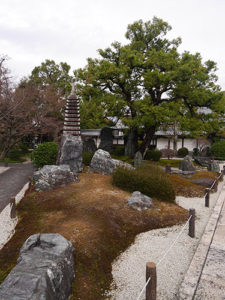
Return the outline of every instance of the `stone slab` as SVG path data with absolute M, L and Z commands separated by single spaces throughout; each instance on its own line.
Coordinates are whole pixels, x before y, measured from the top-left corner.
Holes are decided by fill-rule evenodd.
M 207 259 L 207 255 L 210 249 L 210 246 L 215 236 L 217 223 L 219 219 L 222 208 L 224 203 L 225 195 L 225 185 L 223 185 L 222 189 L 210 218 L 207 224 L 194 256 L 188 270 L 186 274 L 179 290 L 179 300 L 208 299 L 225 299 L 225 298 L 205 298 L 206 289 L 210 289 L 211 287 L 208 285 L 204 292 L 204 298 L 202 294 L 201 297 L 203 298 L 199 298 L 200 292 L 196 292 L 199 286 L 199 290 L 203 290 L 202 286 L 205 279 L 200 275 L 204 275 L 204 267 L 206 263 Z M 204 280 L 201 283 L 200 279 Z M 198 298 L 195 298 L 195 293 Z

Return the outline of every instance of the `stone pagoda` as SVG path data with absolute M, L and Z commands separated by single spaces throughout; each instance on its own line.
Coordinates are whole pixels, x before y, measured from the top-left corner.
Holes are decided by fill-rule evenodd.
M 71 170 L 76 177 L 78 172 L 82 171 L 83 167 L 82 161 L 82 157 L 83 145 L 81 137 L 80 126 L 80 109 L 79 100 L 75 92 L 74 85 L 72 87 L 72 91 L 70 95 L 67 100 L 65 112 L 64 124 L 63 131 L 63 135 L 62 137 L 58 155 L 57 164 L 62 165 L 69 165 Z
M 79 136 L 81 135 L 80 128 L 80 105 L 79 100 L 76 94 L 75 93 L 74 85 L 73 84 L 71 93 L 67 100 L 65 112 L 64 124 L 63 131 L 63 135 L 68 135 Z

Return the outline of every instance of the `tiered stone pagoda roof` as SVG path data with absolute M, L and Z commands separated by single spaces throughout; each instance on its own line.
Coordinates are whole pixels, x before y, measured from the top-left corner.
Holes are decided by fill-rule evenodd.
M 65 112 L 64 125 L 63 130 L 63 134 L 68 134 L 76 136 L 80 136 L 81 135 L 80 130 L 80 105 L 79 100 L 76 94 L 75 95 L 74 87 L 70 95 L 67 100 Z

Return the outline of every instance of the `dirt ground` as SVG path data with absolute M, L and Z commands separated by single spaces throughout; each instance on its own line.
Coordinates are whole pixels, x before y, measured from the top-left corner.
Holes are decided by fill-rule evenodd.
M 52 233 L 56 232 L 61 234 L 73 243 L 75 250 L 75 279 L 73 284 L 72 299 L 93 300 L 100 299 L 104 299 L 103 292 L 109 288 L 111 279 L 111 264 L 115 258 L 131 244 L 137 234 L 151 229 L 174 225 L 185 221 L 189 214 L 182 208 L 174 204 L 159 202 L 153 198 L 154 205 L 153 209 L 140 212 L 127 206 L 127 200 L 130 194 L 111 185 L 111 177 L 97 174 L 87 173 L 79 174 L 80 182 L 50 191 L 36 193 L 32 187 L 18 207 L 19 222 L 16 228 L 16 233 L 0 252 L 0 281 L 3 281 L 9 272 L 15 265 L 21 247 L 27 238 L 31 235 L 39 232 L 44 233 Z

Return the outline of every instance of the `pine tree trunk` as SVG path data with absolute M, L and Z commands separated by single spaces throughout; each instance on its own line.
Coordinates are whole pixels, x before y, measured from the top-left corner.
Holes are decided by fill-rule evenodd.
M 155 125 L 154 127 L 152 127 L 147 130 L 146 131 L 143 141 L 140 147 L 139 151 L 142 153 L 143 157 L 143 159 L 145 155 L 154 136 L 156 129 Z

